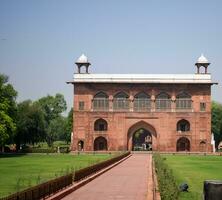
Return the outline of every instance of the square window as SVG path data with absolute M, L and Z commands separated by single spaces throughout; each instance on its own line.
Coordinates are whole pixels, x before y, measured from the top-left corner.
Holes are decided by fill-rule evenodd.
M 206 103 L 202 102 L 200 104 L 200 111 L 206 111 Z
M 81 101 L 79 103 L 79 110 L 84 110 L 84 103 L 85 102 Z

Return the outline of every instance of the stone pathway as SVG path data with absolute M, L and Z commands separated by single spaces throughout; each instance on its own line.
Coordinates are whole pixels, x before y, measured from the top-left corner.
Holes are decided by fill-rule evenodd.
M 150 154 L 134 154 L 126 160 L 110 170 L 87 184 L 74 192 L 62 199 L 65 200 L 148 200 L 147 196 L 148 186 L 153 185 L 149 183 L 152 178 L 151 169 L 151 162 L 152 158 Z

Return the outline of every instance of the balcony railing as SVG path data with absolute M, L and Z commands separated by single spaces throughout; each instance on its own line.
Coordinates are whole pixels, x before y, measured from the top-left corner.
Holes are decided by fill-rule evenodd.
M 130 100 L 125 98 L 116 98 L 112 101 L 114 102 L 109 102 L 109 99 L 103 98 L 97 98 L 92 100 L 92 110 L 95 111 L 111 111 L 111 106 L 113 109 L 113 111 L 128 111 L 131 109 L 129 108 L 133 109 L 130 111 L 140 112 L 161 111 L 178 111 L 176 112 L 185 111 L 190 111 L 193 109 L 192 104 L 192 100 L 188 99 L 178 99 L 174 102 L 169 99 L 157 99 L 153 101 L 149 99 L 136 99 L 133 101 Z M 113 103 L 112 104 L 112 105 L 109 104 Z
M 162 110 L 160 111 L 166 110 L 170 110 L 171 109 L 171 105 L 172 101 L 169 99 L 156 99 L 155 102 L 155 109 L 158 110 Z
M 151 100 L 149 99 L 135 99 L 134 102 L 134 111 L 143 112 L 152 110 L 151 109 Z
M 105 98 L 97 98 L 93 100 L 93 110 L 96 111 L 108 111 L 109 109 L 109 100 Z
M 113 100 L 113 109 L 116 110 L 120 111 L 123 110 L 129 110 L 129 105 L 130 103 L 129 99 L 121 98 L 117 98 Z
M 176 110 L 191 110 L 192 108 L 192 100 L 190 99 L 177 99 L 176 102 Z

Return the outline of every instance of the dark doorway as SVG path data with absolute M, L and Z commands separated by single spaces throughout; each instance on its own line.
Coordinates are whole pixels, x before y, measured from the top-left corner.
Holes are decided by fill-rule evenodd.
M 135 151 L 151 151 L 152 149 L 152 136 L 150 132 L 145 129 L 141 128 L 134 132 L 132 142 L 132 150 Z
M 107 142 L 106 138 L 105 138 L 101 136 L 99 137 L 97 137 L 94 141 L 94 151 L 103 151 L 107 150 Z
M 84 149 L 84 143 L 81 139 L 78 143 L 78 151 L 83 151 Z
M 177 145 L 177 151 L 190 151 L 190 142 L 187 138 L 183 137 L 179 139 L 178 138 Z
M 201 141 L 200 144 L 200 152 L 205 152 L 206 150 L 206 142 L 205 141 Z

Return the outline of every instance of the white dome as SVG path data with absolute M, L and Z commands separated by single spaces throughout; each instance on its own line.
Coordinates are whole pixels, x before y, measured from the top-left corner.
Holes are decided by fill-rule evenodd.
M 76 63 L 88 63 L 88 58 L 83 54 L 77 59 Z
M 202 55 L 198 58 L 197 63 L 209 63 L 205 56 L 202 54 L 200 54 Z

